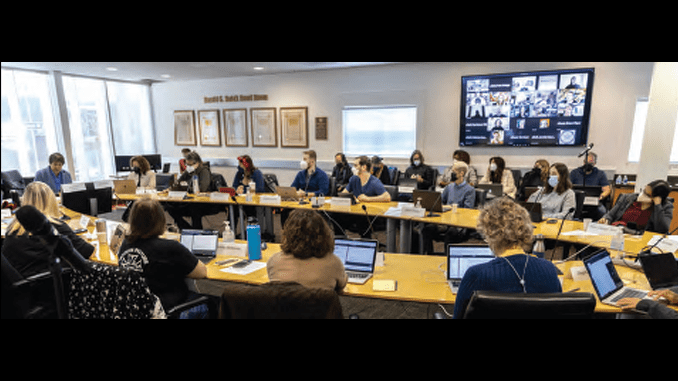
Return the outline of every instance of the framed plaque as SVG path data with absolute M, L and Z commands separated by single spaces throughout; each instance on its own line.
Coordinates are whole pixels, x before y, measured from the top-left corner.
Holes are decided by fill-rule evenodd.
M 280 107 L 281 123 L 281 147 L 308 148 L 308 120 L 307 116 L 308 112 L 308 107 Z
M 219 110 L 198 110 L 198 116 L 200 131 L 200 144 L 204 146 L 221 146 L 219 115 Z
M 180 111 L 174 111 L 175 146 L 193 146 L 197 145 L 195 127 L 195 112 L 192 110 L 184 110 Z
M 250 108 L 250 115 L 251 117 L 250 122 L 253 147 L 277 147 L 276 118 L 276 108 Z
M 223 109 L 224 133 L 226 146 L 231 146 L 248 147 L 247 119 L 247 109 Z

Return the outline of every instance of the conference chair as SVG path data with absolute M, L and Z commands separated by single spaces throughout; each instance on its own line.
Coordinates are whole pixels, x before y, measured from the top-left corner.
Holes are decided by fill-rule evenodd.
M 591 293 L 552 293 L 536 294 L 514 293 L 501 293 L 489 291 L 475 291 L 469 302 L 464 315 L 464 319 L 589 319 L 593 317 L 596 300 Z
M 576 201 L 575 211 L 573 217 L 573 219 L 578 220 L 582 220 L 583 209 L 585 197 L 586 197 L 586 193 L 584 191 L 580 190 L 574 190 L 575 196 L 575 203 Z
M 235 283 L 228 283 L 223 291 L 220 306 L 219 318 L 225 319 L 343 319 L 342 308 L 337 293 L 332 290 L 307 288 L 295 282 L 269 282 L 261 285 L 250 285 Z
M 474 208 L 479 209 L 483 206 L 486 201 L 488 189 L 484 189 L 476 188 L 475 190 L 476 194 Z

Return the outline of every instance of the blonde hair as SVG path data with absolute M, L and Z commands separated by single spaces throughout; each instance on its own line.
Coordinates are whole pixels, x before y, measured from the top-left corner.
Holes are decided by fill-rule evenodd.
M 21 205 L 32 205 L 46 216 L 52 223 L 61 223 L 59 220 L 61 213 L 58 206 L 56 198 L 51 188 L 43 182 L 38 181 L 34 181 L 27 186 L 21 199 Z M 10 224 L 7 229 L 7 234 L 13 233 L 16 234 L 21 235 L 26 232 L 23 226 L 15 218 Z
M 479 215 L 477 225 L 477 229 L 487 241 L 491 250 L 498 256 L 509 248 L 521 247 L 524 251 L 529 251 L 532 243 L 533 226 L 528 211 L 508 197 L 502 197 L 485 204 Z

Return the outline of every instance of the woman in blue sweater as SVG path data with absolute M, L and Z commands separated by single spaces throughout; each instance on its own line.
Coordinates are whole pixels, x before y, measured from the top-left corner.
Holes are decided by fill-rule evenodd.
M 477 229 L 485 238 L 490 248 L 497 258 L 487 263 L 471 267 L 466 272 L 463 278 L 456 297 L 454 313 L 454 318 L 463 318 L 465 310 L 474 291 L 481 290 L 509 293 L 546 293 L 563 292 L 558 278 L 555 266 L 548 261 L 525 253 L 531 248 L 533 227 L 528 212 L 508 197 L 502 197 L 489 203 L 482 209 L 478 219 Z

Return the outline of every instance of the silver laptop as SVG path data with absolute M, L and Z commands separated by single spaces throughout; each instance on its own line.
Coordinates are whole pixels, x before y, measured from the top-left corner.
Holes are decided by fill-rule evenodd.
M 600 301 L 605 304 L 616 306 L 617 301 L 623 298 L 630 298 L 651 299 L 647 297 L 648 291 L 640 290 L 624 286 L 623 282 L 617 272 L 607 251 L 603 251 L 584 260 L 584 264 Z
M 373 275 L 375 266 L 377 250 L 379 244 L 377 240 L 359 239 L 353 239 L 335 238 L 335 245 L 334 254 L 339 257 L 344 265 L 348 278 L 348 283 L 362 284 L 366 283 Z
M 218 246 L 218 231 L 212 230 L 200 230 L 184 229 L 181 233 L 180 242 L 191 251 L 191 253 L 204 263 L 206 263 L 215 258 Z
M 277 185 L 276 192 L 281 197 L 281 201 L 298 201 L 299 199 L 296 188 L 292 187 L 288 187 L 278 186 Z
M 486 263 L 494 259 L 495 257 L 490 249 L 487 245 L 469 244 L 448 244 L 446 248 L 447 250 L 447 278 L 450 289 L 453 293 L 457 293 L 465 272 L 471 267 L 475 265 Z
M 502 197 L 503 195 L 503 185 L 501 184 L 477 184 L 476 188 L 481 189 L 488 189 L 487 196 L 489 198 Z
M 130 180 L 126 179 L 124 180 L 113 180 L 114 184 L 115 192 L 117 194 L 136 194 L 136 184 L 134 180 Z

